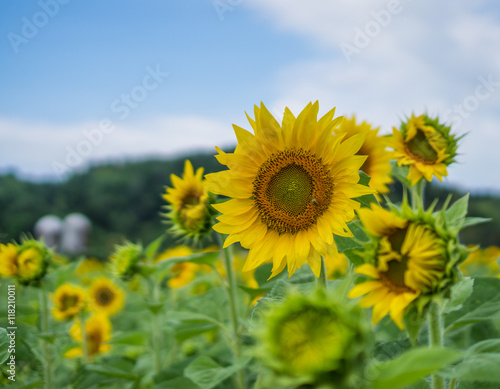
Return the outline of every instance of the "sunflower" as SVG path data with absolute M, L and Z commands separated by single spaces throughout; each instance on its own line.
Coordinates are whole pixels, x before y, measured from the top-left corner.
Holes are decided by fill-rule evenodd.
M 51 256 L 50 252 L 42 242 L 30 239 L 26 239 L 19 248 L 18 258 L 17 259 L 17 272 L 16 276 L 19 281 L 24 284 L 27 284 L 38 281 L 45 275 Z
M 207 190 L 203 177 L 204 168 L 197 168 L 196 174 L 190 161 L 186 160 L 182 178 L 172 174 L 171 176 L 172 188 L 168 188 L 163 197 L 170 204 L 167 208 L 171 211 L 166 216 L 169 218 L 172 224 L 171 232 L 175 235 L 191 238 L 196 241 L 211 230 L 212 212 L 210 207 L 211 197 Z
M 480 249 L 479 247 L 471 246 L 467 248 L 471 251 L 467 259 L 461 264 L 460 268 L 463 273 L 468 276 L 487 276 L 500 277 L 500 265 L 498 261 L 500 258 L 500 247 L 491 246 L 485 249 Z
M 129 242 L 125 242 L 125 245 L 116 245 L 114 253 L 112 254 L 110 258 L 113 269 L 116 274 L 123 279 L 130 279 L 139 270 L 138 266 L 143 256 L 143 249 L 142 245 Z
M 337 257 L 328 257 L 330 256 L 325 257 L 326 275 L 329 280 L 333 280 L 338 279 L 345 275 L 349 267 L 349 262 L 347 258 L 344 254 L 340 253 Z
M 170 269 L 171 277 L 169 278 L 168 283 L 169 287 L 174 289 L 186 286 L 194 280 L 196 276 L 202 269 L 200 265 L 190 262 L 176 262 Z M 194 253 L 190 247 L 183 245 L 175 247 L 166 250 L 156 258 L 155 262 L 159 262 L 167 260 L 171 258 L 186 257 Z
M 255 331 L 257 339 L 256 356 L 278 376 L 301 377 L 309 377 L 304 383 L 309 383 L 311 387 L 320 387 L 322 383 L 335 384 L 335 387 L 349 387 L 350 375 L 361 377 L 368 340 L 368 327 L 359 308 L 355 305 L 337 301 L 320 292 L 304 294 L 289 294 L 282 303 L 271 303 L 263 312 L 262 326 Z
M 214 227 L 217 232 L 229 235 L 225 241 L 224 248 L 240 240 L 242 246 L 250 250 L 243 271 L 251 270 L 272 259 L 273 263 L 272 276 L 278 275 L 287 265 L 290 276 L 307 262 L 317 277 L 320 273 L 322 256 L 330 255 L 337 256 L 333 235 L 353 237 L 347 225 L 354 216 L 354 211 L 361 205 L 352 198 L 375 192 L 369 188 L 358 184 L 359 178 L 358 170 L 368 157 L 356 155 L 366 138 L 366 134 L 357 134 L 346 140 L 343 135 L 331 135 L 343 118 L 334 119 L 334 108 L 318 121 L 317 116 L 319 107 L 318 102 L 308 104 L 297 118 L 286 107 L 281 127 L 264 105 L 255 108 L 255 120 L 249 119 L 255 135 L 237 126 L 233 126 L 239 143 L 233 153 L 226 153 L 218 148 L 219 153 L 216 157 L 220 163 L 228 166 L 229 170 L 207 175 L 207 184 L 211 192 L 233 198 L 228 201 L 213 206 L 222 213 Z
M 56 320 L 66 320 L 71 319 L 78 315 L 83 310 L 85 306 L 86 294 L 82 287 L 73 286 L 67 282 L 55 290 L 53 298 L 54 306 L 52 313 Z
M 0 275 L 4 277 L 15 277 L 18 272 L 18 254 L 19 248 L 15 245 L 10 243 L 8 244 L 0 244 Z
M 372 319 L 374 324 L 378 323 L 383 317 L 389 313 L 391 318 L 400 329 L 404 329 L 403 319 L 406 308 L 414 301 L 421 296 L 432 296 L 443 290 L 452 283 L 453 255 L 448 252 L 448 242 L 450 247 L 454 245 L 446 231 L 438 234 L 431 220 L 432 216 L 429 211 L 424 217 L 411 213 L 410 209 L 405 204 L 405 212 L 389 211 L 378 205 L 372 205 L 371 209 L 363 208 L 357 211 L 362 224 L 372 239 L 371 242 L 361 255 L 365 255 L 366 263 L 355 268 L 356 272 L 369 278 L 355 286 L 349 294 L 350 299 L 366 295 L 360 302 L 361 306 L 365 308 L 373 306 Z
M 111 349 L 110 345 L 105 343 L 111 339 L 112 326 L 107 316 L 103 314 L 93 314 L 85 323 L 85 331 L 86 335 L 88 356 L 92 358 L 96 355 L 107 352 Z M 72 339 L 78 342 L 83 342 L 82 330 L 80 321 L 75 321 L 70 329 L 70 335 Z M 74 358 L 83 355 L 82 347 L 76 347 L 71 349 L 63 355 L 67 358 Z
M 111 316 L 115 314 L 123 308 L 124 302 L 124 292 L 108 278 L 104 277 L 100 277 L 93 282 L 88 290 L 89 300 L 89 304 L 92 311 L 106 314 Z
M 344 119 L 339 128 L 335 130 L 335 134 L 345 134 L 345 140 L 357 134 L 366 133 L 366 138 L 357 154 L 360 155 L 367 155 L 368 157 L 360 169 L 367 174 L 371 178 L 369 186 L 381 194 L 389 193 L 389 189 L 387 185 L 393 181 L 391 174 L 391 164 L 390 166 L 391 153 L 385 150 L 388 144 L 387 139 L 378 135 L 379 128 L 372 129 L 371 125 L 363 121 L 357 125 L 355 117 L 352 117 L 350 120 Z
M 402 124 L 400 130 L 394 128 L 392 138 L 390 142 L 391 146 L 395 150 L 394 155 L 399 166 L 409 165 L 409 173 L 407 178 L 411 181 L 411 185 L 415 185 L 423 178 L 430 182 L 435 175 L 442 182 L 442 177 L 447 175 L 447 166 L 455 161 L 458 140 L 455 136 L 450 134 L 451 128 L 439 123 L 439 119 L 431 119 L 425 114 L 417 117 L 413 113 L 412 116 L 407 122 Z

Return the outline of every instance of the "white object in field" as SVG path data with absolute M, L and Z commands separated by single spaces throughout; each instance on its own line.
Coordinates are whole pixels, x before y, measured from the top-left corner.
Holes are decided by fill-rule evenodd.
M 85 253 L 89 242 L 91 227 L 91 222 L 85 215 L 78 213 L 71 213 L 64 220 L 62 237 L 61 242 L 61 253 L 69 255 L 79 255 Z
M 62 233 L 63 228 L 63 224 L 62 220 L 58 217 L 54 215 L 46 215 L 38 220 L 35 225 L 34 228 L 35 237 L 40 240 L 43 240 L 45 244 L 49 247 L 54 247 L 58 248 L 60 241 Z

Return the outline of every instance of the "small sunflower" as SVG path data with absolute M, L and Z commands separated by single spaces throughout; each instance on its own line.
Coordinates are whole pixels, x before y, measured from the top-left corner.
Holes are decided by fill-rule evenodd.
M 373 189 L 358 184 L 359 178 L 358 170 L 368 157 L 356 155 L 366 138 L 366 134 L 357 134 L 346 140 L 343 135 L 333 135 L 333 131 L 340 123 L 342 118 L 334 119 L 334 109 L 317 121 L 319 103 L 309 103 L 297 118 L 286 107 L 282 124 L 278 123 L 263 104 L 255 109 L 255 120 L 249 119 L 255 135 L 237 126 L 233 126 L 239 143 L 233 153 L 226 153 L 218 148 L 219 153 L 216 157 L 221 164 L 229 166 L 229 170 L 207 175 L 207 185 L 211 192 L 233 198 L 228 201 L 213 206 L 222 213 L 214 227 L 217 232 L 228 235 L 223 247 L 239 241 L 250 251 L 243 270 L 248 271 L 272 259 L 273 263 L 272 277 L 287 268 L 290 276 L 307 262 L 317 277 L 320 273 L 322 256 L 338 254 L 333 235 L 353 237 L 346 223 L 354 218 L 354 211 L 361 205 L 353 198 L 374 193 Z
M 143 256 L 143 249 L 142 245 L 129 242 L 127 242 L 123 245 L 116 245 L 114 253 L 112 254 L 110 258 L 113 269 L 117 276 L 121 277 L 123 279 L 130 279 L 133 275 L 137 273 L 139 263 Z
M 391 318 L 400 329 L 404 329 L 403 319 L 406 308 L 414 301 L 420 299 L 422 308 L 434 296 L 444 293 L 456 280 L 456 266 L 462 257 L 457 238 L 442 226 L 438 227 L 432 211 L 416 213 L 405 203 L 401 212 L 395 209 L 389 211 L 376 204 L 369 208 L 363 208 L 357 211 L 360 219 L 371 240 L 366 249 L 360 255 L 364 256 L 366 262 L 355 269 L 357 273 L 368 277 L 369 279 L 356 285 L 350 292 L 349 297 L 354 298 L 366 295 L 359 303 L 363 308 L 373 307 L 372 318 L 374 325 L 389 313 Z
M 212 200 L 211 196 L 208 192 L 203 177 L 204 168 L 197 168 L 196 174 L 190 161 L 186 160 L 182 178 L 172 174 L 171 176 L 172 188 L 168 188 L 163 197 L 170 204 L 167 208 L 171 211 L 165 215 L 170 219 L 172 226 L 171 230 L 174 235 L 181 236 L 194 239 L 196 241 L 209 232 L 212 224 L 212 212 L 209 204 Z
M 97 355 L 108 352 L 111 348 L 110 344 L 106 344 L 111 338 L 112 325 L 107 316 L 103 314 L 93 314 L 85 323 L 85 331 L 86 335 L 88 356 L 92 358 Z M 78 342 L 83 342 L 82 330 L 80 321 L 75 321 L 70 329 L 70 335 L 72 339 Z M 67 358 L 75 358 L 83 355 L 83 351 L 82 347 L 76 347 L 71 349 L 63 355 Z
M 345 134 L 345 140 L 357 134 L 366 133 L 366 139 L 357 153 L 359 155 L 367 155 L 368 157 L 360 169 L 367 174 L 371 178 L 369 186 L 381 194 L 389 193 L 389 189 L 387 185 L 393 181 L 391 174 L 391 164 L 390 166 L 391 153 L 385 150 L 388 144 L 388 140 L 378 135 L 379 128 L 373 128 L 367 122 L 356 123 L 355 116 L 350 119 L 344 119 L 339 128 L 335 130 L 335 134 Z
M 174 289 L 182 287 L 187 285 L 195 279 L 197 274 L 205 270 L 205 266 L 189 262 L 176 262 L 170 269 L 171 276 L 168 281 L 169 287 Z M 165 261 L 171 258 L 186 257 L 194 253 L 190 247 L 184 245 L 180 245 L 166 250 L 156 258 L 155 262 Z
M 90 309 L 95 312 L 99 313 L 103 313 L 110 316 L 115 314 L 123 308 L 124 302 L 124 292 L 108 278 L 104 277 L 100 277 L 92 283 L 88 291 Z
M 17 272 L 16 277 L 21 283 L 26 284 L 39 281 L 45 274 L 51 258 L 51 254 L 47 248 L 42 242 L 30 239 L 26 239 L 19 248 L 19 251 L 17 259 Z
M 338 279 L 345 275 L 349 267 L 349 262 L 347 258 L 344 254 L 340 253 L 337 258 L 326 256 L 325 259 L 326 275 L 329 280 L 333 280 Z
M 291 294 L 280 304 L 271 304 L 264 313 L 261 329 L 256 331 L 257 341 L 256 354 L 264 365 L 272 370 L 275 376 L 308 377 L 303 381 L 315 387 L 328 383 L 340 388 L 359 387 L 359 380 L 363 373 L 368 342 L 368 327 L 359 308 L 355 305 L 333 300 L 322 293 L 306 294 Z
M 461 271 L 467 276 L 487 276 L 500 277 L 500 248 L 495 246 L 491 246 L 485 249 L 481 249 L 473 246 L 467 246 L 471 251 L 468 257 L 460 266 Z
M 391 142 L 391 147 L 395 150 L 394 155 L 399 166 L 409 166 L 408 178 L 413 186 L 423 178 L 430 182 L 435 175 L 441 182 L 443 176 L 447 176 L 447 166 L 454 162 L 457 154 L 457 145 L 458 139 L 454 135 L 450 134 L 451 128 L 439 123 L 439 119 L 431 119 L 426 114 L 416 117 L 413 113 L 412 116 L 406 123 L 402 123 L 399 131 L 394 127 Z
M 15 277 L 18 272 L 18 258 L 19 246 L 9 243 L 7 244 L 0 244 L 0 275 L 4 277 Z
M 54 306 L 52 313 L 56 320 L 68 320 L 73 318 L 79 314 L 85 307 L 86 295 L 83 288 L 66 283 L 56 289 L 53 298 Z

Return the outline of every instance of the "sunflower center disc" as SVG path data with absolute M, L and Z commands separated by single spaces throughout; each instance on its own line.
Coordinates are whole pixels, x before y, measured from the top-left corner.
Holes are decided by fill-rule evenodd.
M 97 299 L 100 305 L 105 306 L 110 304 L 112 300 L 114 295 L 112 291 L 108 289 L 102 288 L 104 289 L 99 290 L 97 297 Z
M 316 222 L 317 218 L 325 212 L 330 204 L 333 191 L 333 181 L 326 166 L 310 152 L 302 149 L 287 149 L 277 154 L 273 154 L 260 168 L 254 183 L 253 197 L 263 222 L 267 224 L 268 228 L 273 229 L 280 233 L 294 233 L 308 228 Z
M 406 143 L 408 147 L 410 152 L 417 157 L 425 162 L 435 162 L 438 158 L 438 154 L 431 145 L 423 131 L 417 129 L 417 134 L 411 140 Z

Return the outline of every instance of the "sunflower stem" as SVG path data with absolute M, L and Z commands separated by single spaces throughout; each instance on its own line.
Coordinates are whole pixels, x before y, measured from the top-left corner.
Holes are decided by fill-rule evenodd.
M 429 345 L 435 347 L 443 347 L 443 325 L 441 313 L 440 308 L 438 304 L 433 301 L 430 306 L 428 314 L 429 336 Z M 432 374 L 432 389 L 445 389 L 445 379 L 437 374 Z
M 52 361 L 50 349 L 50 345 L 47 339 L 42 339 L 42 351 L 44 371 L 44 389 L 52 389 Z M 43 281 L 42 281 L 39 292 L 40 302 L 40 324 L 41 332 L 46 335 L 49 330 L 48 303 L 47 294 L 43 286 Z
M 80 325 L 82 334 L 82 348 L 83 364 L 86 364 L 85 365 L 89 363 L 89 355 L 88 350 L 87 335 L 85 327 L 85 322 L 84 320 L 83 313 L 80 313 L 79 316 Z
M 227 289 L 233 336 L 233 350 L 235 362 L 237 358 L 241 355 L 241 344 L 239 335 L 238 304 L 236 279 L 234 273 L 230 254 L 228 248 L 224 249 L 221 235 L 217 234 L 220 246 L 224 254 L 224 264 L 228 282 Z M 245 388 L 243 371 L 239 369 L 235 378 L 236 382 L 239 389 Z
M 159 319 L 159 311 L 155 309 L 152 313 L 152 336 L 153 358 L 154 371 L 157 375 L 161 370 L 162 366 L 161 359 L 161 353 L 162 337 Z M 159 283 L 153 279 L 152 284 L 153 284 L 151 289 L 152 299 L 153 304 L 156 305 L 159 303 Z
M 412 200 L 412 207 L 414 210 L 423 209 L 424 207 L 424 197 L 425 183 L 426 183 L 424 179 L 421 179 L 418 183 L 410 187 L 410 191 Z
M 320 275 L 318 281 L 322 288 L 323 287 L 325 290 L 327 287 L 327 279 L 325 262 L 323 257 L 321 257 L 321 266 Z

